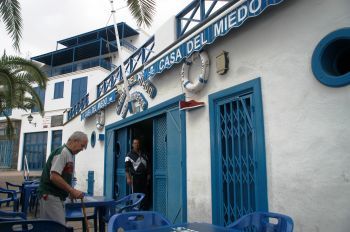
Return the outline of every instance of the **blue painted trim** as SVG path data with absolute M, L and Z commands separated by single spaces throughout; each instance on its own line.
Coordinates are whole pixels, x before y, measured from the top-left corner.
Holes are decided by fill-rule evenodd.
M 145 111 L 140 112 L 117 122 L 107 125 L 106 126 L 106 131 L 111 129 L 115 130 L 124 127 L 138 122 L 155 116 L 161 113 L 166 112 L 166 110 L 175 106 L 178 105 L 178 102 L 184 99 L 185 99 L 184 94 L 175 97 L 164 102 L 160 104 L 150 108 Z
M 266 164 L 266 159 L 264 127 L 263 110 L 261 88 L 261 82 L 260 78 L 258 78 L 232 87 L 210 95 L 208 96 L 209 100 L 210 135 L 211 153 L 211 177 L 212 199 L 212 218 L 213 224 L 218 224 L 223 216 L 220 209 L 222 206 L 219 204 L 224 201 L 221 198 L 221 194 L 218 194 L 218 186 L 222 186 L 222 178 L 218 177 L 221 170 L 221 166 L 217 159 L 218 157 L 215 152 L 217 151 L 216 134 L 217 123 L 216 118 L 217 117 L 215 107 L 217 102 L 229 96 L 242 94 L 249 91 L 253 92 L 253 99 L 255 114 L 254 122 L 256 130 L 255 132 L 256 138 L 256 149 L 259 153 L 259 163 L 266 166 L 259 166 L 259 173 L 257 189 L 259 189 L 259 199 L 256 200 L 256 209 L 262 211 L 268 211 L 267 185 Z
M 146 110 L 133 115 L 114 123 L 105 126 L 106 142 L 105 140 L 104 154 L 107 154 L 106 148 L 107 150 L 106 144 L 109 142 L 106 140 L 110 139 L 106 136 L 111 132 L 109 131 L 114 131 L 119 129 L 156 116 L 165 113 L 167 110 L 178 106 L 179 101 L 185 100 L 185 95 L 181 94 L 160 104 L 150 108 Z M 185 219 L 187 222 L 187 195 L 186 197 L 187 192 L 186 183 L 187 183 L 186 172 L 186 131 L 185 129 L 181 131 L 182 142 L 183 162 L 184 181 L 183 184 L 184 184 L 183 189 L 184 196 L 182 204 Z M 106 161 L 106 155 L 104 155 L 104 182 L 103 193 L 106 197 L 106 178 L 107 174 Z M 182 125 L 186 126 L 185 121 L 186 117 L 185 116 L 185 112 L 182 112 L 181 115 Z M 110 164 L 113 166 L 115 161 L 115 157 L 113 157 L 113 164 Z M 113 184 L 114 182 L 114 175 L 111 178 Z
M 187 135 L 186 130 L 186 115 L 185 111 L 180 111 L 181 127 L 181 143 L 182 163 L 182 175 L 183 179 L 182 194 L 183 198 L 182 199 L 183 211 L 183 215 L 184 223 L 187 222 L 188 218 L 187 213 L 187 166 L 187 161 L 186 163 L 187 158 L 186 147 L 187 147 L 186 142 L 187 141 L 186 136 Z M 184 94 L 182 100 L 186 100 Z
M 338 55 L 333 55 L 335 58 L 342 52 L 346 49 L 350 49 L 350 28 L 343 28 L 332 32 L 327 35 L 319 42 L 314 51 L 312 57 L 312 70 L 316 79 L 326 86 L 333 87 L 341 87 L 350 84 L 350 71 L 342 75 L 336 75 L 337 71 L 335 65 L 336 59 L 331 58 L 329 62 L 324 62 L 327 55 L 327 49 L 331 49 L 331 46 L 335 46 L 339 40 L 348 40 L 348 47 L 345 46 L 335 47 L 333 51 Z M 331 66 L 335 73 L 330 73 L 326 66 L 327 65 Z M 334 62 L 332 65 L 330 62 Z

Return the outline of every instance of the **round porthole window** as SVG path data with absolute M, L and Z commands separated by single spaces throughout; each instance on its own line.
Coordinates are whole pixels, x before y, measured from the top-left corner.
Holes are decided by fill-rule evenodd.
M 319 81 L 325 85 L 332 87 L 339 87 L 344 86 L 350 84 L 350 28 L 344 28 L 335 31 L 329 34 L 321 40 L 315 49 L 312 58 L 312 70 L 315 76 Z
M 92 148 L 94 148 L 96 141 L 96 134 L 94 130 L 91 135 L 90 142 Z

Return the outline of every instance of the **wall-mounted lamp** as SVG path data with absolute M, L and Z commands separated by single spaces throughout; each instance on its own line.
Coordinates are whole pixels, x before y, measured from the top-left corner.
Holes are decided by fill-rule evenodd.
M 34 125 L 36 128 L 36 123 L 34 123 L 36 122 L 32 123 L 33 119 L 33 116 L 31 114 L 27 117 L 29 124 L 30 124 Z
M 229 67 L 229 64 L 228 53 L 224 51 L 222 51 L 216 58 L 216 71 L 219 75 L 223 75 L 224 74 L 228 71 Z

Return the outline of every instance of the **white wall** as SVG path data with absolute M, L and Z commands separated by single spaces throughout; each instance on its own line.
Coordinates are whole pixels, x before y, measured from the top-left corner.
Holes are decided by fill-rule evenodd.
M 262 86 L 266 150 L 269 210 L 290 215 L 295 221 L 295 231 L 332 231 L 337 232 L 347 231 L 350 226 L 350 203 L 348 199 L 350 194 L 349 143 L 350 132 L 346 127 L 350 110 L 348 106 L 350 101 L 349 86 L 333 89 L 320 84 L 314 77 L 311 70 L 311 55 L 317 43 L 328 33 L 339 28 L 349 26 L 350 16 L 348 11 L 350 4 L 347 0 L 328 1 L 324 0 L 294 1 L 284 1 L 278 6 L 272 7 L 256 18 L 250 19 L 239 29 L 235 29 L 223 38 L 218 39 L 206 48 L 210 56 L 211 66 L 209 81 L 205 89 L 198 94 L 186 93 L 187 98 L 205 102 L 206 106 L 186 113 L 187 165 L 187 177 L 188 221 L 211 221 L 212 216 L 209 118 L 208 95 L 261 76 Z M 77 155 L 76 168 L 79 189 L 86 190 L 86 178 L 88 170 L 95 170 L 95 195 L 103 194 L 104 144 L 97 141 L 94 149 L 89 145 L 87 150 Z M 151 79 L 159 92 L 154 100 L 147 98 L 150 108 L 181 93 L 180 72 L 181 65 L 176 65 L 171 69 Z M 63 141 L 75 130 L 83 130 L 90 136 L 95 127 L 95 120 L 93 116 L 81 122 L 79 116 L 65 126 Z M 230 68 L 227 74 L 220 76 L 215 72 L 215 57 L 223 50 L 229 52 Z M 115 111 L 115 103 L 106 109 L 106 125 L 120 120 Z M 191 68 L 190 77 L 198 75 L 199 67 L 194 64 Z
M 50 128 L 50 125 L 46 128 L 43 127 L 45 122 L 45 118 L 55 115 L 62 115 L 65 110 L 70 108 L 72 85 L 72 80 L 78 78 L 86 76 L 88 78 L 87 85 L 87 91 L 90 93 L 89 98 L 90 102 L 96 99 L 96 86 L 107 76 L 109 72 L 105 69 L 98 67 L 93 68 L 75 72 L 73 73 L 56 76 L 54 78 L 50 78 L 47 83 L 47 87 L 45 95 L 45 101 L 44 103 L 45 113 L 43 116 L 38 113 L 31 113 L 33 117 L 33 121 L 32 124 L 29 124 L 27 118 L 30 112 L 26 112 L 17 110 L 16 114 L 21 116 L 18 118 L 22 119 L 21 128 L 19 147 L 18 164 L 17 169 L 21 170 L 22 165 L 24 141 L 24 133 L 42 132 L 46 131 L 48 132 L 47 147 L 47 158 L 50 153 L 51 149 L 51 140 L 52 130 L 60 130 L 64 127 L 56 127 Z M 55 83 L 59 82 L 64 81 L 64 89 L 63 98 L 58 99 L 54 99 L 54 87 Z M 67 141 L 63 137 L 62 142 L 64 143 Z M 36 123 L 36 126 L 33 124 Z
M 288 214 L 294 218 L 296 231 L 347 231 L 349 227 L 350 205 L 348 198 L 350 192 L 349 147 L 348 139 L 350 132 L 345 127 L 350 111 L 348 104 L 350 100 L 349 86 L 335 89 L 324 86 L 315 79 L 311 70 L 311 58 L 313 50 L 317 44 L 326 34 L 339 28 L 349 26 L 350 15 L 348 11 L 350 4 L 347 0 L 329 1 L 312 0 L 314 1 L 287 1 L 276 7 L 272 7 L 262 15 L 248 21 L 239 29 L 232 32 L 224 38 L 218 40 L 208 49 L 211 59 L 210 79 L 207 88 L 192 98 L 207 102 L 207 95 L 261 76 L 262 86 L 266 147 L 269 210 Z M 211 221 L 210 155 L 208 113 L 208 107 L 187 113 L 187 139 L 187 167 L 188 209 L 189 221 Z M 229 51 L 230 69 L 226 75 L 218 76 L 215 72 L 215 58 L 222 50 Z M 201 143 L 193 142 L 200 137 Z
M 198 94 L 187 94 L 187 98 L 206 102 L 206 107 L 188 112 L 186 117 L 187 147 L 187 181 L 188 221 L 204 221 L 211 222 L 211 190 L 209 122 L 208 95 L 261 76 L 263 98 L 267 169 L 269 210 L 290 215 L 295 221 L 295 231 L 347 231 L 350 226 L 350 202 L 348 198 L 350 192 L 349 147 L 348 140 L 350 133 L 345 127 L 350 110 L 348 106 L 350 99 L 349 86 L 335 89 L 324 86 L 315 79 L 311 70 L 311 55 L 316 45 L 326 34 L 339 28 L 348 26 L 350 15 L 348 11 L 350 3 L 345 0 L 330 1 L 322 0 L 299 1 L 286 1 L 278 6 L 272 7 L 256 18 L 250 19 L 239 29 L 235 29 L 223 38 L 217 39 L 215 43 L 207 47 L 211 62 L 210 78 L 207 87 Z M 171 70 L 166 71 L 152 79 L 159 92 L 155 100 L 149 100 L 149 108 L 181 93 L 180 78 L 180 65 L 175 65 Z M 230 69 L 226 75 L 220 76 L 215 73 L 215 57 L 223 50 L 229 52 Z M 115 113 L 115 106 L 109 106 L 107 125 L 120 119 Z M 191 68 L 190 76 L 194 77 L 198 71 L 198 66 Z

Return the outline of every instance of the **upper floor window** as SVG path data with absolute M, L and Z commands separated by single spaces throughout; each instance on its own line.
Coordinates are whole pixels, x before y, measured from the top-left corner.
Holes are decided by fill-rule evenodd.
M 64 86 L 64 82 L 62 81 L 63 82 L 59 82 L 55 83 L 54 92 L 54 99 L 56 99 L 63 98 Z
M 77 102 L 85 96 L 87 92 L 87 77 L 83 77 L 81 78 L 73 79 L 72 82 L 71 99 L 71 106 L 74 106 Z
M 38 87 L 34 87 L 36 88 L 33 88 L 38 95 L 40 99 L 40 100 L 44 106 L 45 100 L 45 89 L 42 89 Z M 31 112 L 38 112 L 39 110 L 39 108 L 37 107 L 33 107 L 31 110 Z

